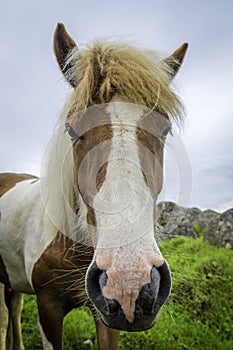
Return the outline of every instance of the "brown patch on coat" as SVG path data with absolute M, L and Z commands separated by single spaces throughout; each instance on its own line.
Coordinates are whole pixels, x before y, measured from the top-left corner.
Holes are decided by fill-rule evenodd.
M 8 287 L 11 288 L 11 287 L 8 275 L 6 269 L 6 268 L 3 261 L 1 255 L 0 257 L 0 279 L 1 283 L 2 283 Z
M 7 173 L 1 173 L 0 176 L 0 197 L 4 194 L 10 189 L 16 185 L 16 183 L 26 180 L 31 179 L 35 179 L 37 182 L 38 178 L 38 177 L 32 175 L 26 174 Z
M 104 181 L 106 173 L 106 165 L 108 161 L 108 157 L 110 149 L 111 143 L 111 139 L 113 135 L 112 129 L 111 125 L 104 125 L 97 127 L 93 128 L 88 131 L 83 135 L 81 140 L 77 142 L 74 146 L 74 160 L 77 176 L 78 174 L 78 185 L 80 193 L 83 194 L 84 189 L 88 191 L 87 195 L 91 202 L 96 193 L 100 188 Z
M 86 271 L 92 260 L 93 254 L 93 247 L 85 246 L 65 236 L 59 232 L 54 239 L 45 250 L 36 263 L 35 263 L 32 274 L 32 284 L 37 295 L 43 291 L 47 291 L 49 295 L 54 297 L 55 301 L 58 298 L 65 307 L 67 312 L 73 308 L 81 305 L 85 302 L 87 298 L 85 290 L 85 277 Z
M 151 112 L 143 119 L 138 124 L 137 133 L 137 137 L 139 144 L 139 157 L 141 164 L 143 174 L 145 181 L 147 185 L 150 189 L 155 199 L 156 199 L 162 188 L 163 174 L 163 162 L 164 140 L 161 139 L 162 132 L 170 126 L 170 122 L 166 114 L 159 114 L 156 112 Z
M 68 117 L 67 121 L 80 137 L 78 141 L 74 142 L 73 149 L 73 155 L 76 175 L 77 187 L 87 206 L 92 207 L 93 199 L 98 191 L 99 191 L 105 179 L 109 155 L 113 133 L 111 121 L 109 113 L 106 111 L 107 105 L 94 108 L 90 108 L 80 114 Z
M 163 182 L 163 167 L 164 145 L 164 141 L 160 137 L 163 131 L 170 127 L 171 125 L 168 115 L 164 112 L 160 111 L 161 112 L 151 111 L 138 125 L 137 132 L 137 136 L 139 144 L 139 157 L 142 169 L 144 180 L 146 184 L 150 190 L 155 200 L 156 200 L 158 195 L 161 191 Z M 154 232 L 156 235 L 156 208 L 154 208 Z
M 86 271 L 92 260 L 94 250 L 90 247 L 82 245 L 70 239 L 59 232 L 43 253 L 35 264 L 32 274 L 32 280 L 33 286 L 37 295 L 37 300 L 40 322 L 46 336 L 56 350 L 62 350 L 62 329 L 63 319 L 66 314 L 74 308 L 84 304 L 88 305 L 88 299 L 85 290 L 85 279 Z

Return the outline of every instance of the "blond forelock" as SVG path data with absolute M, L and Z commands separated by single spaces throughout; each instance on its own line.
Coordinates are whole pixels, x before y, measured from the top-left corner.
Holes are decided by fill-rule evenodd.
M 180 100 L 171 87 L 171 72 L 168 65 L 157 51 L 143 49 L 126 44 L 118 43 L 95 41 L 92 45 L 82 49 L 74 48 L 67 61 L 67 66 L 71 67 L 67 72 L 67 78 L 76 82 L 76 86 L 70 98 L 69 105 L 71 112 L 77 112 L 95 104 L 104 103 L 108 103 L 115 93 L 119 94 L 124 101 L 146 106 L 149 108 L 155 108 L 159 111 L 163 112 L 176 119 L 181 119 L 183 115 L 183 107 Z

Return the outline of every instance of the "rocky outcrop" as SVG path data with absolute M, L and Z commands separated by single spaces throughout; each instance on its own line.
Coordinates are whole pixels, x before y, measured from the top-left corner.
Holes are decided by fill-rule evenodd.
M 208 209 L 200 213 L 197 219 L 197 223 L 206 230 L 210 222 L 214 220 L 218 220 L 220 216 L 220 214 L 212 210 Z
M 157 205 L 157 221 L 160 226 L 161 224 L 160 237 L 162 232 L 163 237 L 170 238 L 177 236 L 187 236 L 193 238 L 197 238 L 196 226 L 193 224 L 199 225 L 199 228 L 204 228 L 204 239 L 210 243 L 213 244 L 231 249 L 233 249 L 233 209 L 230 209 L 221 214 L 211 210 L 202 211 L 197 208 L 186 208 L 178 205 L 172 202 L 162 202 Z
M 211 220 L 209 222 L 206 226 L 206 228 L 204 232 L 204 236 L 205 240 L 212 244 L 225 247 L 229 249 L 233 249 L 233 209 L 230 209 L 225 212 L 216 216 Z
M 171 238 L 177 236 L 186 236 L 190 237 L 195 238 L 197 237 L 196 233 L 188 217 L 186 217 L 186 213 L 187 209 L 183 207 L 179 206 L 172 202 L 162 202 L 158 204 L 157 211 L 157 220 L 160 225 L 164 227 L 165 234 L 167 238 Z

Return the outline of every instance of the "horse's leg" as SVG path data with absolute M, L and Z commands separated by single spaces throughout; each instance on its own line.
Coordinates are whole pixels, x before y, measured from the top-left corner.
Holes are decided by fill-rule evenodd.
M 45 350 L 52 350 L 54 349 L 52 344 L 50 343 L 45 335 L 45 334 L 41 325 L 39 321 L 39 328 L 42 340 L 43 348 Z
M 101 350 L 110 350 L 108 349 L 114 350 L 118 350 L 118 345 L 120 333 L 121 332 L 113 329 L 111 329 L 106 326 L 99 320 L 96 320 L 95 318 L 96 329 L 98 345 L 98 349 Z
M 8 303 L 9 313 L 11 319 L 13 338 L 13 350 L 24 350 L 23 342 L 22 340 L 21 319 L 21 315 L 23 304 L 23 294 L 19 292 L 12 290 L 9 294 L 9 299 Z M 8 329 L 10 331 L 9 326 Z
M 59 299 L 58 300 L 52 295 L 47 291 L 40 290 L 37 296 L 37 301 L 39 317 L 40 327 L 42 338 L 44 350 L 62 350 L 63 348 L 62 339 L 62 335 L 63 321 L 65 314 L 64 308 Z
M 5 303 L 5 287 L 4 285 L 0 283 L 0 350 L 5 350 L 6 348 L 6 340 L 8 324 L 8 309 Z

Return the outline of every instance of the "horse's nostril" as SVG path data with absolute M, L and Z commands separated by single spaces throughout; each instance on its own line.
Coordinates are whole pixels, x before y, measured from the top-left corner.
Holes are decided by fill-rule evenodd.
M 120 307 L 119 303 L 115 300 L 108 300 L 109 312 L 112 313 L 116 312 L 118 311 Z
M 144 311 L 152 312 L 150 311 L 152 311 L 157 300 L 160 284 L 160 275 L 159 273 L 154 266 L 153 266 L 151 270 L 151 279 L 150 283 L 144 285 L 141 291 L 140 292 L 137 302 Z
M 88 271 L 86 281 L 86 285 L 87 291 L 89 298 L 100 311 L 102 314 L 106 315 L 116 313 L 120 310 L 120 305 L 116 300 L 110 299 L 105 298 L 102 291 L 107 282 L 108 277 L 105 270 L 99 269 L 95 261 L 94 261 L 90 267 Z
M 160 274 L 161 278 L 160 283 L 159 294 L 157 304 L 161 306 L 162 305 L 165 303 L 170 293 L 171 289 L 171 275 L 169 267 L 166 261 L 164 261 L 164 264 L 157 268 Z
M 99 309 L 104 310 L 106 311 L 108 307 L 105 299 L 102 294 L 102 290 L 104 285 L 106 284 L 107 276 L 105 271 L 98 268 L 98 267 L 95 261 L 91 264 L 91 265 L 87 273 L 86 284 L 87 293 L 90 299 Z
M 146 311 L 151 312 L 155 304 L 156 300 L 156 298 L 148 293 L 145 292 L 145 290 L 143 290 L 143 298 L 141 298 L 141 306 L 144 311 Z
M 107 279 L 107 275 L 105 270 L 104 270 L 100 270 L 99 280 L 99 284 L 102 290 L 105 285 L 106 285 L 108 277 Z

